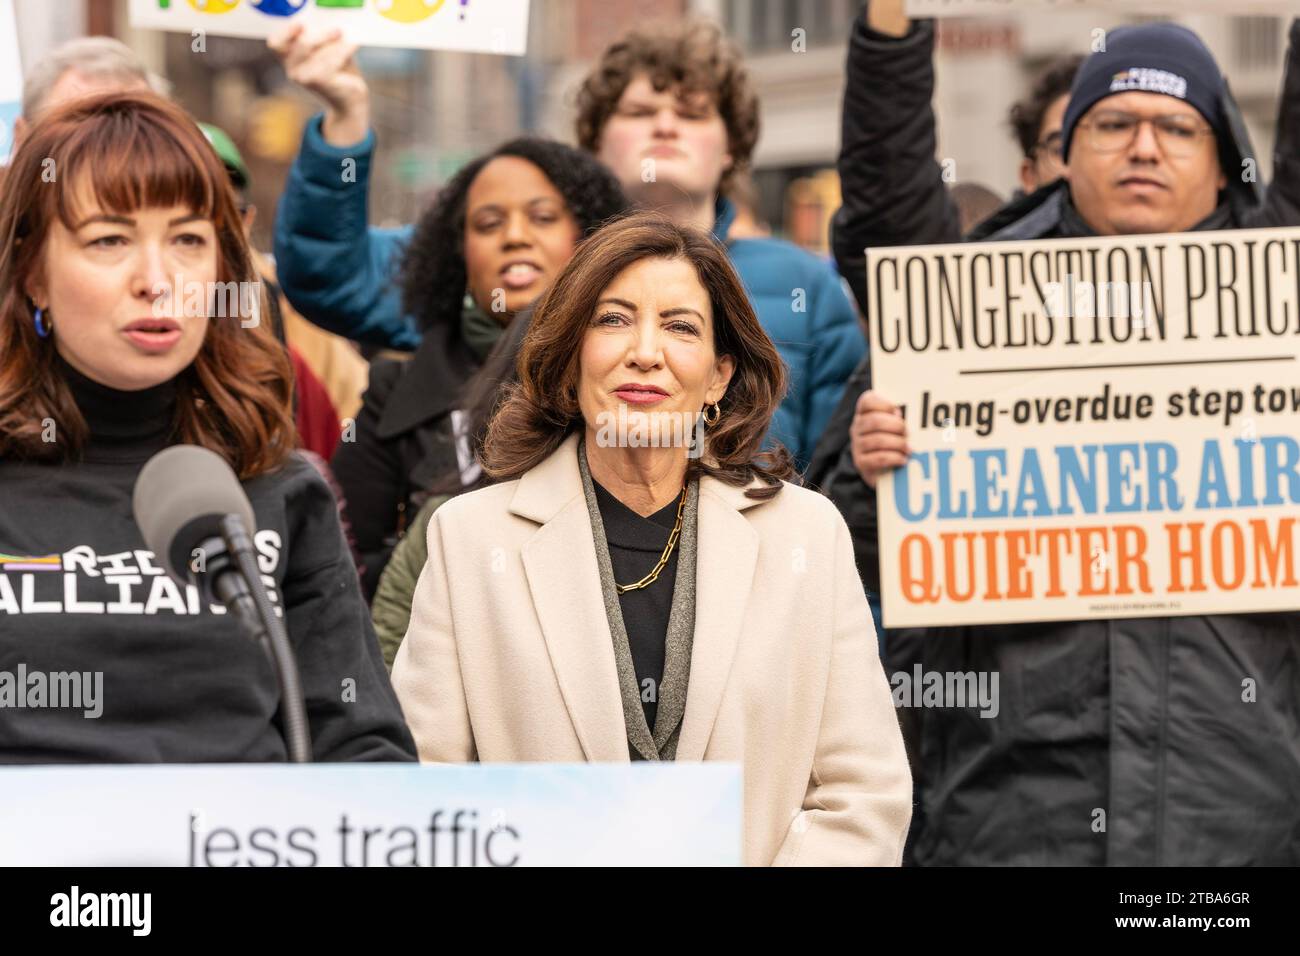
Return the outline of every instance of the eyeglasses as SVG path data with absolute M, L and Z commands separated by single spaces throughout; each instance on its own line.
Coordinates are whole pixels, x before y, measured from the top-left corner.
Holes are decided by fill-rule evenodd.
M 1063 161 L 1063 134 L 1059 130 L 1053 132 L 1033 146 L 1031 150 L 1031 158 L 1037 161 L 1046 158 L 1053 160 L 1059 163 Z
M 1116 111 L 1105 111 L 1097 114 L 1089 121 L 1081 121 L 1079 125 L 1088 129 L 1090 146 L 1097 152 L 1110 153 L 1125 150 L 1135 142 L 1140 127 L 1145 123 L 1151 123 L 1158 144 L 1166 156 L 1184 158 L 1194 155 L 1198 148 L 1201 137 L 1214 134 L 1210 128 L 1189 116 L 1179 115 L 1168 115 L 1151 118 L 1140 117 L 1134 114 Z

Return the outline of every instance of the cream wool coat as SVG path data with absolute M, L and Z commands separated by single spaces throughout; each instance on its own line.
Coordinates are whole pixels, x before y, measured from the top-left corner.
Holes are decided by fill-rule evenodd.
M 734 761 L 744 765 L 743 859 L 747 865 L 786 864 L 898 865 L 911 815 L 911 776 L 845 523 L 829 499 L 787 483 L 776 497 L 761 503 L 712 478 L 703 478 L 699 495 L 696 617 L 687 698 L 676 759 Z M 393 683 L 423 760 L 438 762 L 627 762 L 629 753 L 611 633 L 605 615 L 590 522 L 579 471 L 576 432 L 554 454 L 521 478 L 454 498 L 436 511 L 428 529 L 428 558 L 414 593 L 410 625 L 393 666 Z

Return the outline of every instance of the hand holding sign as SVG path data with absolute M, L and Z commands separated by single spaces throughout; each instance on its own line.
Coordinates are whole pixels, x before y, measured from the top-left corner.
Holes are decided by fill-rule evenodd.
M 899 408 L 872 389 L 863 393 L 858 401 L 850 431 L 851 452 L 854 465 L 868 486 L 874 488 L 878 477 L 883 473 L 906 464 L 910 452 L 906 439 L 906 424 Z
M 873 384 L 906 409 L 906 430 L 890 404 L 873 391 L 860 397 L 851 433 L 853 461 L 867 482 L 877 481 L 883 618 L 890 628 L 1173 615 L 1294 611 L 1300 604 L 1300 389 L 1295 385 L 1300 343 L 1300 229 L 1245 230 L 868 249 Z
M 279 57 L 290 80 L 317 94 L 326 101 L 328 107 L 322 127 L 324 138 L 331 145 L 339 147 L 353 146 L 365 138 L 370 128 L 370 94 L 368 85 L 356 62 L 357 45 L 346 41 L 340 29 L 315 29 L 295 21 L 268 38 L 267 47 Z

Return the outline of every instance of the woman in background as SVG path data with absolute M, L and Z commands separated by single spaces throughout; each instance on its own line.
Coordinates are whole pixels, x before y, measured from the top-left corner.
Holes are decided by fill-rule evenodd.
M 473 483 L 466 485 L 459 466 L 433 483 L 427 498 L 396 545 L 382 574 L 371 605 L 372 618 L 386 666 L 390 669 L 409 625 L 411 603 L 417 580 L 427 559 L 427 529 L 433 514 L 441 505 L 456 495 L 492 483 L 477 467 Z M 526 310 L 518 316 L 495 346 L 483 365 L 466 384 L 460 402 L 466 424 L 466 432 L 461 445 L 468 460 L 475 462 L 480 458 L 489 421 L 510 386 L 518 381 L 516 367 L 520 349 L 531 317 L 531 310 Z
M 461 406 L 461 392 L 513 319 L 544 291 L 583 237 L 626 208 L 617 180 L 591 156 L 550 140 L 527 138 L 511 141 L 469 163 L 448 182 L 418 224 L 403 259 L 401 287 L 404 306 L 424 332 L 411 360 L 375 362 L 353 435 L 345 434 L 331 463 L 348 501 L 349 516 L 364 563 L 364 592 L 372 595 L 393 550 L 435 484 L 451 473 L 460 473 L 464 486 L 474 486 L 479 472 L 472 455 L 468 413 Z M 355 284 L 370 254 L 363 241 L 356 246 L 357 270 L 338 270 L 337 282 Z

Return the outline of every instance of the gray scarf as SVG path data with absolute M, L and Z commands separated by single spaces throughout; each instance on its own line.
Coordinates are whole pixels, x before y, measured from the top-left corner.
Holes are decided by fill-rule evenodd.
M 689 483 L 681 533 L 677 543 L 678 561 L 672 601 L 665 639 L 665 663 L 663 676 L 658 692 L 658 703 L 653 734 L 647 724 L 616 587 L 603 522 L 588 465 L 584 441 L 579 443 L 578 461 L 591 523 L 605 609 L 613 640 L 629 749 L 632 759 L 672 761 L 675 756 L 686 699 L 694 632 L 698 493 L 698 480 Z

